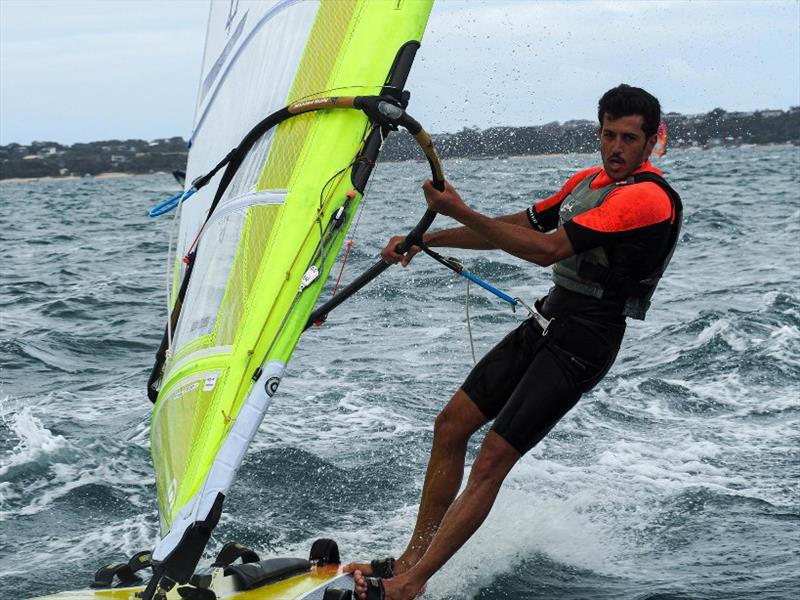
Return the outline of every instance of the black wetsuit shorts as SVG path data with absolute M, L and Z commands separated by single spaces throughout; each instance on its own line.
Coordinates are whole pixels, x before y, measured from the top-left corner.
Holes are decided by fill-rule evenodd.
M 502 340 L 477 363 L 461 387 L 489 420 L 495 419 L 491 428 L 522 454 L 534 447 L 577 402 L 583 393 L 595 386 L 607 372 L 615 360 L 625 330 L 624 321 L 618 324 L 594 321 L 572 316 L 558 316 L 551 322 L 545 336 L 540 325 L 532 318 L 525 321 Z

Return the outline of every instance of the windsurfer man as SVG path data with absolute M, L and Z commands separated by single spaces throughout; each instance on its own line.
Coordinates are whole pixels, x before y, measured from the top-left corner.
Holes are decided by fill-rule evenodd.
M 644 318 L 652 293 L 672 254 L 681 218 L 680 200 L 649 161 L 660 122 L 659 100 L 640 88 L 621 85 L 605 93 L 598 104 L 599 136 L 602 165 L 574 174 L 556 194 L 514 214 L 492 218 L 469 207 L 450 184 L 439 193 L 429 180 L 422 186 L 429 208 L 459 222 L 463 226 L 425 234 L 423 242 L 432 247 L 452 247 L 481 250 L 499 249 L 540 266 L 553 266 L 554 287 L 535 304 L 539 314 L 523 322 L 481 359 L 435 420 L 433 445 L 426 474 L 416 525 L 406 549 L 396 561 L 347 564 L 345 571 L 354 573 L 357 599 L 407 600 L 416 596 L 428 580 L 468 540 L 486 518 L 509 471 L 606 373 L 615 359 L 623 337 L 626 317 Z M 489 420 L 495 421 L 484 439 L 462 494 L 457 495 L 463 478 L 468 439 Z M 386 262 L 408 265 L 419 247 L 399 256 L 394 249 L 404 237 L 394 236 L 381 253 Z

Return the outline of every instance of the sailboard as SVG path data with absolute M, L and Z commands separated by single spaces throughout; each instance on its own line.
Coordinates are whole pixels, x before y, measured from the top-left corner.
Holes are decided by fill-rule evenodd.
M 300 558 L 273 558 L 261 561 L 249 548 L 236 556 L 245 562 L 215 568 L 193 577 L 191 586 L 177 587 L 159 597 L 165 600 L 213 600 L 217 599 L 244 600 L 352 600 L 353 580 L 351 575 L 342 573 L 338 561 L 338 548 L 333 541 L 323 539 L 314 543 L 308 560 Z M 101 597 L 110 600 L 141 600 L 148 590 L 141 582 L 133 584 L 137 567 L 133 563 L 139 560 L 138 556 L 132 558 L 127 575 L 118 571 L 120 565 L 110 565 L 98 572 L 108 575 L 116 568 L 115 575 L 119 576 L 121 585 L 114 587 L 96 585 L 96 589 L 66 592 L 55 595 L 38 598 L 33 600 L 96 600 Z
M 51 598 L 176 598 L 192 591 L 175 586 L 197 585 L 196 570 L 237 471 L 275 393 L 301 332 L 389 265 L 380 261 L 331 301 L 313 310 L 357 209 L 384 138 L 400 125 L 411 131 L 425 152 L 438 188 L 443 189 L 443 175 L 429 136 L 405 111 L 410 96 L 403 89 L 431 11 L 432 0 L 279 0 L 268 2 L 228 1 L 211 3 L 186 175 L 187 189 L 162 213 L 174 206 L 179 213 L 169 317 L 147 389 L 152 401 L 151 448 L 155 470 L 160 534 L 154 549 L 118 565 L 109 565 L 98 571 L 97 590 L 60 595 Z M 304 581 L 302 593 L 271 592 L 265 587 L 255 596 L 238 588 L 227 594 L 196 597 L 267 598 L 322 598 L 322 587 L 308 589 L 323 579 L 352 580 L 321 560 L 296 576 Z M 402 244 L 406 248 L 418 240 L 435 215 L 429 210 Z M 152 566 L 154 575 L 146 587 L 137 587 L 135 559 Z

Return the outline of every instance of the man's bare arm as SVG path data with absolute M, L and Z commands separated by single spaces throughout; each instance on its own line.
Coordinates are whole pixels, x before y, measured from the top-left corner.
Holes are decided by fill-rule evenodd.
M 466 227 L 462 226 L 423 234 L 423 240 L 426 245 L 433 247 L 446 247 L 481 250 L 496 249 L 497 247 L 488 240 Z M 395 252 L 396 246 L 405 239 L 405 236 L 399 235 L 392 237 L 381 252 L 382 259 L 391 265 L 400 262 L 403 266 L 407 266 L 420 249 L 416 246 L 412 247 L 404 256 Z M 499 221 L 531 229 L 525 210 L 521 212 L 494 218 Z
M 491 241 L 471 229 L 461 226 L 427 233 L 422 237 L 425 244 L 432 247 L 444 247 L 483 250 L 494 249 L 498 248 Z M 492 218 L 498 221 L 530 229 L 531 227 L 525 211 Z
M 515 256 L 542 266 L 547 266 L 574 254 L 574 249 L 564 230 L 560 229 L 552 234 L 545 234 L 534 230 L 527 222 L 527 217 L 522 213 L 526 225 L 492 218 L 481 214 L 466 205 L 453 187 L 447 182 L 445 192 L 438 192 L 429 181 L 422 185 L 429 208 L 454 219 L 461 223 L 479 238 L 483 238 L 488 245 L 480 248 L 494 248 L 501 249 Z
M 489 218 L 465 206 L 449 216 L 462 223 L 473 232 L 487 240 L 489 247 L 501 249 L 513 255 L 541 266 L 548 266 L 575 253 L 571 243 L 563 228 L 552 234 L 547 234 L 536 231 L 530 227 L 526 227 Z

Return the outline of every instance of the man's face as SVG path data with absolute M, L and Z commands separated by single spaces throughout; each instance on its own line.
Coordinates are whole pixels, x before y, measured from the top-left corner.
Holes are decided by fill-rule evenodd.
M 613 119 L 605 113 L 602 125 L 599 129 L 602 161 L 604 169 L 613 180 L 618 181 L 624 180 L 638 168 L 649 156 L 657 141 L 657 134 L 647 138 L 642 128 L 644 119 L 641 115 L 631 115 Z

